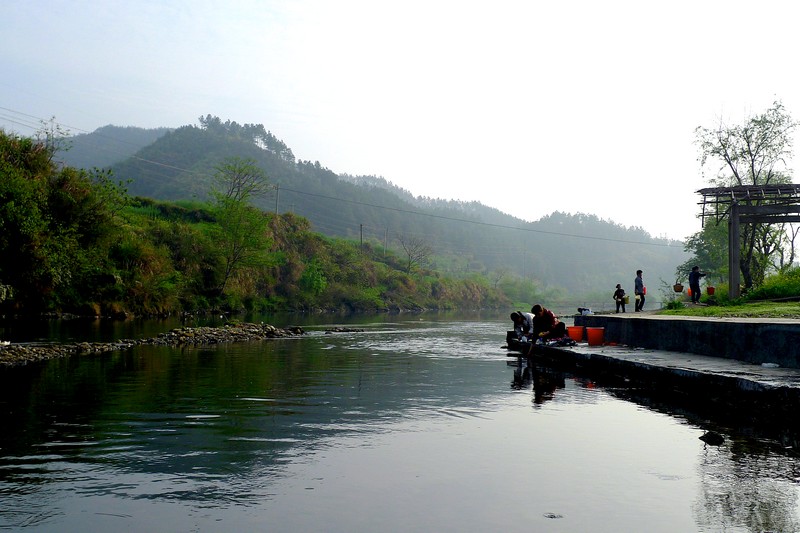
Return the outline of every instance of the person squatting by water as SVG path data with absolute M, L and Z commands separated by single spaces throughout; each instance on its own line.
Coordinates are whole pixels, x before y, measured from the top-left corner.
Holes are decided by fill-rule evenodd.
M 534 314 L 533 325 L 533 338 L 552 339 L 562 338 L 566 336 L 566 325 L 557 318 L 553 312 L 543 307 L 539 304 L 535 304 L 530 311 Z
M 511 312 L 510 318 L 514 324 L 514 329 L 518 340 L 529 340 L 533 333 L 533 327 L 534 315 L 530 313 L 517 312 Z
M 700 283 L 700 279 L 706 275 L 706 273 L 700 272 L 699 266 L 693 266 L 689 275 L 689 285 L 691 293 L 691 303 L 699 303 L 701 294 Z
M 643 270 L 636 270 L 636 277 L 634 281 L 635 287 L 634 291 L 635 297 L 635 311 L 638 312 L 642 311 L 644 306 L 645 300 L 645 290 L 642 277 Z
M 616 303 L 616 313 L 619 313 L 621 308 L 623 313 L 626 313 L 625 306 L 625 291 L 621 288 L 621 284 L 617 284 L 616 289 L 613 295 L 613 297 Z

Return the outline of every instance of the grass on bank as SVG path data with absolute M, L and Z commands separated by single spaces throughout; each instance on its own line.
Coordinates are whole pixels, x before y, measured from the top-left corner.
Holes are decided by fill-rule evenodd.
M 691 305 L 685 294 L 670 294 L 665 290 L 665 309 L 658 314 L 687 316 L 723 317 L 774 318 L 800 318 L 800 268 L 794 268 L 785 272 L 768 277 L 761 286 L 735 300 L 729 300 L 727 286 L 718 286 L 713 296 L 704 295 L 701 299 L 701 305 Z
M 687 304 L 680 308 L 660 310 L 658 314 L 666 315 L 689 316 L 716 317 L 777 318 L 793 318 L 800 319 L 800 302 L 781 302 L 759 301 L 760 302 L 745 303 L 734 305 L 705 305 L 695 306 Z

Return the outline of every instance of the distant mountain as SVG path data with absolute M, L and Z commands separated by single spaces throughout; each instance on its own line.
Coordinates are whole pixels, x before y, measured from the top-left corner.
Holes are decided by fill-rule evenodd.
M 130 194 L 164 200 L 206 200 L 215 166 L 231 155 L 255 160 L 276 186 L 272 196 L 259 201 L 263 210 L 292 211 L 309 219 L 315 230 L 327 235 L 341 236 L 399 250 L 401 241 L 411 238 L 425 239 L 437 255 L 437 269 L 452 275 L 505 270 L 552 287 L 561 287 L 575 297 L 595 294 L 610 299 L 617 282 L 632 293 L 635 270 L 642 268 L 652 295 L 662 280 L 672 285 L 676 266 L 688 259 L 680 242 L 653 238 L 641 228 L 626 227 L 586 214 L 553 213 L 529 223 L 479 203 L 417 197 L 380 177 L 337 175 L 317 162 L 297 161 L 290 148 L 261 125 L 239 124 L 210 116 L 201 119 L 199 126 L 190 125 L 171 130 L 153 131 L 154 140 L 112 167 L 116 178 L 129 181 Z M 98 154 L 97 159 L 79 166 L 99 166 L 108 161 L 106 154 Z M 124 145 L 133 148 L 133 141 L 126 141 Z
M 160 137 L 169 132 L 170 128 L 162 128 L 148 129 L 133 127 L 123 127 L 107 125 L 87 134 L 81 134 L 68 138 L 69 149 L 58 154 L 64 164 L 74 167 L 90 169 L 95 167 L 102 168 L 108 168 L 114 164 L 127 160 L 144 147 L 153 143 Z

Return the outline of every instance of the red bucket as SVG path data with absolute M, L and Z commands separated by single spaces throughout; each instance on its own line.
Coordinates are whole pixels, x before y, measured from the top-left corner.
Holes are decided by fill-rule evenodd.
M 589 346 L 598 346 L 603 344 L 604 331 L 604 327 L 586 327 L 587 338 Z
M 583 339 L 583 326 L 568 326 L 567 329 L 568 334 L 571 339 L 577 342 L 581 342 Z

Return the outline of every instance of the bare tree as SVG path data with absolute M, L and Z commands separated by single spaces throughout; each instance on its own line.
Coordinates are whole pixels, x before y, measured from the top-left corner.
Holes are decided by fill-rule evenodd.
M 252 198 L 261 197 L 267 194 L 272 188 L 265 173 L 257 164 L 255 160 L 236 157 L 225 158 L 223 163 L 215 167 L 216 173 L 214 177 L 214 193 L 237 202 L 249 203 Z
M 406 273 L 410 273 L 414 267 L 426 264 L 433 251 L 431 246 L 425 239 L 414 236 L 407 236 L 401 235 L 397 237 L 402 248 L 406 255 Z
M 512 271 L 508 268 L 502 266 L 495 269 L 493 273 L 494 288 L 497 289 L 498 286 L 502 279 L 509 275 Z

